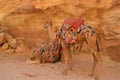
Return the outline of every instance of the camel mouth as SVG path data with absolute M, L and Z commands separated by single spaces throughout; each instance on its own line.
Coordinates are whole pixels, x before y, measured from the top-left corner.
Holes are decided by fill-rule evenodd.
M 47 30 L 48 28 L 48 26 L 44 26 L 44 29 Z

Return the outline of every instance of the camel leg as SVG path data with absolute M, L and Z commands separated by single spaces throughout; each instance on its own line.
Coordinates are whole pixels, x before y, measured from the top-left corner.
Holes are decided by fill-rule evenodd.
M 96 46 L 98 46 L 96 43 L 97 37 L 98 36 L 94 34 L 92 37 L 90 33 L 86 33 L 86 35 L 85 35 L 87 43 L 93 55 L 94 64 L 92 70 L 92 71 L 90 75 L 94 77 L 96 79 L 94 80 L 99 80 L 100 78 L 99 79 L 100 76 L 102 64 L 102 60 L 100 54 L 101 53 L 98 53 Z
M 89 76 L 93 77 L 95 67 L 98 61 L 97 60 L 94 54 L 95 53 L 91 53 L 93 54 L 93 62 L 94 60 L 92 70 L 89 74 Z
M 63 49 L 63 53 L 62 54 L 64 57 L 65 64 L 65 68 L 63 72 L 61 73 L 66 75 L 68 70 L 71 69 L 72 69 L 72 64 L 71 66 L 72 60 L 72 56 L 70 48 L 70 44 L 66 44 L 62 39 L 61 41 L 61 45 Z
M 94 51 L 92 50 L 94 60 L 94 64 L 92 70 L 91 76 L 95 77 L 95 80 L 99 80 L 101 70 L 102 64 L 102 60 L 100 55 Z
M 61 62 L 64 63 L 65 63 L 64 55 L 62 53 L 61 58 Z
M 83 44 L 84 43 L 81 43 L 75 46 L 75 54 L 79 54 L 80 50 L 81 51 Z
M 65 67 L 63 72 L 62 73 L 62 74 L 67 75 L 67 71 L 70 70 L 72 70 L 72 55 L 69 49 L 67 51 L 66 49 L 63 53 L 64 58 L 65 62 Z

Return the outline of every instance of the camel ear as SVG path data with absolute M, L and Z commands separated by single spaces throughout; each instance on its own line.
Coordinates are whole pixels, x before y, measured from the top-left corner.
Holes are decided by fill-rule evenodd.
M 45 22 L 43 27 L 46 29 L 48 28 L 48 23 L 46 21 L 46 24 Z
M 46 21 L 48 22 L 44 23 L 44 28 L 47 29 L 49 28 L 47 27 L 52 27 L 52 21 Z
M 86 26 L 91 29 L 93 28 L 90 26 Z

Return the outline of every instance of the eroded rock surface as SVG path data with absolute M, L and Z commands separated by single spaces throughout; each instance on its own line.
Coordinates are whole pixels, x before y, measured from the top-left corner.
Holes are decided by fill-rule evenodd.
M 70 17 L 76 17 L 80 16 L 85 20 L 85 24 L 88 25 L 90 25 L 96 28 L 101 31 L 102 34 L 102 31 L 104 35 L 103 39 L 104 37 L 108 42 L 110 45 L 108 46 L 113 46 L 112 44 L 113 43 L 120 44 L 114 40 L 120 40 L 120 0 L 73 0 L 30 0 L 0 0 L 0 22 L 3 27 L 2 27 L 5 31 L 10 33 L 11 34 L 15 37 L 20 36 L 20 37 L 24 37 L 27 44 L 31 47 L 39 43 L 42 39 L 44 39 L 48 40 L 48 34 L 43 28 L 44 23 L 49 20 L 53 21 L 53 25 L 55 29 L 60 27 L 63 22 L 65 18 Z M 107 43 L 106 43 L 104 44 L 108 47 Z M 111 41 L 112 39 L 112 43 L 111 43 L 108 41 Z

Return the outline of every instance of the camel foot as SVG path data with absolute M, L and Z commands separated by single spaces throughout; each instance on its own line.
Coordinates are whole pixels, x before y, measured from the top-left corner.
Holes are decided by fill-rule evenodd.
M 95 77 L 94 79 L 96 80 L 100 80 L 99 77 Z
M 67 71 L 63 71 L 62 73 L 63 75 L 67 75 Z
M 88 75 L 88 76 L 93 77 L 93 73 L 90 72 Z
M 36 64 L 34 63 L 39 63 L 41 62 L 37 59 L 35 60 L 28 59 L 27 58 L 26 63 Z
M 71 66 L 68 70 L 72 71 L 72 67 Z

